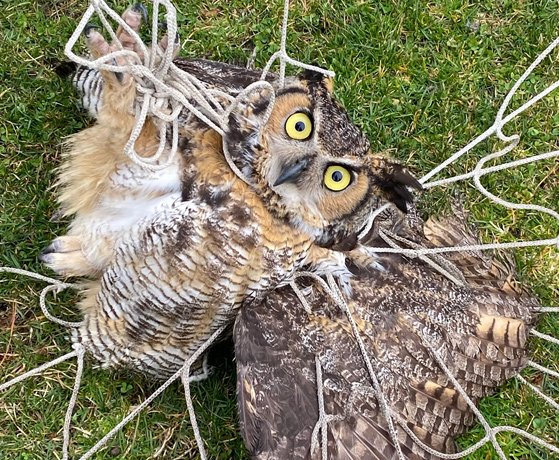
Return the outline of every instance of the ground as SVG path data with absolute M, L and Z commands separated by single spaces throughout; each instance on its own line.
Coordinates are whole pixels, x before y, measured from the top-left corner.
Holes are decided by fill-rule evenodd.
M 557 1 L 489 0 L 484 2 L 388 0 L 304 0 L 293 3 L 289 30 L 288 51 L 298 59 L 328 67 L 337 73 L 335 92 L 370 137 L 373 148 L 406 162 L 418 175 L 422 175 L 490 126 L 507 91 L 535 57 L 556 37 L 559 17 Z M 0 264 L 51 274 L 38 263 L 37 254 L 55 236 L 63 232 L 67 222 L 52 221 L 56 211 L 54 183 L 56 167 L 60 164 L 63 139 L 90 123 L 77 107 L 73 89 L 52 70 L 64 58 L 63 47 L 86 7 L 86 1 L 68 0 L 25 1 L 9 0 L 0 7 L 0 157 Z M 245 64 L 255 46 L 260 67 L 278 46 L 282 4 L 277 0 L 254 2 L 237 0 L 213 2 L 196 0 L 178 2 L 183 54 Z M 68 363 L 14 388 L 0 399 L 0 457 L 4 459 L 59 459 L 62 422 L 76 367 Z M 0 276 L 0 382 L 70 350 L 67 331 L 48 322 L 38 309 L 38 294 L 44 285 L 20 276 Z M 195 445 L 180 387 L 173 386 L 120 434 L 95 458 L 195 458 Z M 71 450 L 76 457 L 88 449 L 135 405 L 140 402 L 156 387 L 135 375 L 87 369 L 74 418 Z M 203 435 L 212 458 L 244 458 L 235 411 L 234 366 L 225 348 L 212 378 L 194 387 L 194 402 Z M 507 210 L 487 202 L 470 184 L 431 191 L 420 200 L 425 214 L 446 209 L 448 197 L 460 193 L 486 241 L 551 238 L 558 234 L 557 223 L 539 214 Z M 518 425 L 550 440 L 558 431 L 559 415 L 518 384 L 512 381 L 494 396 L 483 401 L 482 408 L 492 424 Z M 559 162 L 551 160 L 484 179 L 484 184 L 508 199 L 556 207 L 559 202 Z M 523 134 L 520 148 L 512 155 L 516 158 L 559 149 L 559 97 L 556 93 L 506 130 Z M 553 247 L 515 251 L 520 277 L 548 306 L 559 304 L 559 255 Z M 559 77 L 556 51 L 524 85 L 511 105 L 515 107 Z M 499 436 L 507 454 L 516 459 L 548 459 L 549 455 L 509 434 Z M 536 360 L 558 368 L 558 349 L 533 341 Z M 463 172 L 495 146 L 489 142 L 452 167 L 447 175 Z M 75 298 L 67 294 L 59 296 L 53 310 L 60 315 L 72 316 Z M 557 382 L 528 371 L 528 378 L 558 396 Z M 539 330 L 559 334 L 558 322 L 550 315 L 542 319 Z M 489 448 L 482 448 L 469 459 L 497 459 Z M 460 441 L 468 446 L 483 433 L 477 428 Z M 120 12 L 128 3 L 120 1 L 112 3 Z

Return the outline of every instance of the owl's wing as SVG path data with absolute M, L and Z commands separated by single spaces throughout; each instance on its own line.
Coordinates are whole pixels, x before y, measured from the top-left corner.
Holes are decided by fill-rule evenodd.
M 235 96 L 246 87 L 260 79 L 262 72 L 251 70 L 235 65 L 202 59 L 196 59 L 176 58 L 173 62 L 179 68 L 187 72 L 211 88 L 217 89 L 231 95 Z M 54 69 L 61 78 L 70 78 L 80 98 L 80 105 L 92 118 L 96 119 L 102 104 L 102 95 L 105 82 L 99 70 L 79 65 L 69 62 L 61 62 Z M 277 78 L 275 74 L 269 72 L 266 81 L 273 81 Z M 191 101 L 196 107 L 196 100 Z
M 534 320 L 537 303 L 533 298 L 508 289 L 495 281 L 491 263 L 476 261 L 472 255 L 465 276 L 477 279 L 463 287 L 458 287 L 423 262 L 391 255 L 378 258 L 383 269 L 375 269 L 353 266 L 351 309 L 389 405 L 422 442 L 443 453 L 455 452 L 454 439 L 475 421 L 473 413 L 435 359 L 433 348 L 475 404 L 523 367 L 528 359 L 525 344 L 528 326 Z M 332 416 L 328 424 L 328 458 L 390 459 L 398 457 L 374 393 L 363 360 L 346 319 L 328 296 L 315 286 L 310 304 L 316 315 L 309 317 L 288 287 L 277 290 L 260 303 L 246 306 L 238 316 L 234 333 L 238 372 L 238 395 L 241 417 L 241 431 L 254 458 L 320 458 L 320 451 L 311 452 L 312 434 L 318 419 L 315 355 L 319 357 L 323 371 L 324 400 L 327 414 Z M 410 459 L 436 458 L 416 445 L 402 429 L 398 428 L 399 443 L 405 456 Z M 417 241 L 425 241 L 423 234 L 416 234 Z M 459 227 L 447 227 L 447 234 Z M 487 283 L 479 283 L 478 278 L 486 279 Z
M 341 317 L 333 319 L 328 315 L 309 318 L 300 305 L 296 295 L 288 288 L 281 288 L 270 295 L 260 304 L 241 309 L 235 325 L 234 334 L 237 369 L 237 385 L 241 430 L 247 447 L 254 458 L 263 459 L 291 458 L 296 459 L 321 459 L 320 445 L 312 452 L 313 435 L 319 416 L 315 355 L 325 362 L 323 372 L 323 392 L 326 412 L 332 419 L 327 425 L 328 459 L 388 460 L 398 458 L 384 418 L 371 389 L 361 356 L 348 330 L 349 326 Z M 435 458 L 414 448 L 412 439 L 400 429 L 400 445 L 407 459 L 429 459 Z M 313 305 L 328 304 L 329 299 L 318 292 Z M 405 397 L 401 390 L 394 398 Z M 401 355 L 409 353 L 403 347 Z M 319 434 L 314 436 L 318 442 L 321 438 Z
M 237 318 L 234 329 L 235 343 L 235 357 L 237 364 L 238 400 L 241 428 L 246 446 L 251 453 L 259 458 L 307 458 L 312 428 L 317 412 L 317 401 L 315 395 L 314 383 L 308 374 L 314 372 L 309 367 L 315 358 L 302 346 L 298 332 L 283 330 L 281 316 L 283 311 L 287 311 L 289 316 L 291 298 L 274 295 L 275 302 L 264 301 L 255 308 L 242 309 Z
M 233 95 L 237 94 L 251 84 L 260 80 L 262 75 L 262 70 L 252 70 L 239 66 L 227 63 L 203 59 L 188 59 L 179 57 L 173 61 L 176 66 L 182 70 L 187 72 L 206 84 L 211 87 L 216 88 Z M 277 79 L 277 75 L 273 73 L 268 73 L 265 80 L 271 82 Z
M 337 417 L 328 426 L 328 459 L 378 460 L 397 459 L 395 450 L 374 398 L 361 396 L 359 385 L 354 388 L 342 376 L 357 371 L 351 379 L 357 384 L 362 370 L 354 345 L 348 343 L 349 337 L 342 328 L 328 330 L 328 340 L 316 328 L 315 322 L 309 320 L 293 292 L 288 288 L 281 288 L 259 304 L 241 309 L 235 325 L 234 334 L 237 369 L 237 386 L 241 431 L 247 447 L 253 458 L 264 459 L 290 458 L 295 459 L 321 459 L 320 445 L 312 452 L 313 434 L 319 415 L 316 379 L 315 355 L 331 352 L 334 366 L 344 364 L 344 372 L 340 374 L 324 371 L 324 396 L 327 413 Z M 404 444 L 403 449 L 409 459 L 423 458 L 415 455 Z M 348 401 L 353 398 L 355 407 L 348 411 Z M 313 437 L 320 440 L 319 434 Z

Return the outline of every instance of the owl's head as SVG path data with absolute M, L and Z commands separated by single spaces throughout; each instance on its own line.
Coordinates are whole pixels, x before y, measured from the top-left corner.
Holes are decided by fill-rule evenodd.
M 224 137 L 224 143 L 233 161 L 253 184 L 272 213 L 313 236 L 319 246 L 341 250 L 351 250 L 357 243 L 357 236 L 373 212 L 384 201 L 392 202 L 401 211 L 406 212 L 407 205 L 413 198 L 407 187 L 421 188 L 419 182 L 400 165 L 371 153 L 369 142 L 360 129 L 352 123 L 344 109 L 337 103 L 332 94 L 332 80 L 314 72 L 306 72 L 300 76 L 287 79 L 284 86 L 276 90 L 273 109 L 270 105 L 272 92 L 271 88 L 260 88 L 249 93 L 230 113 L 228 131 Z

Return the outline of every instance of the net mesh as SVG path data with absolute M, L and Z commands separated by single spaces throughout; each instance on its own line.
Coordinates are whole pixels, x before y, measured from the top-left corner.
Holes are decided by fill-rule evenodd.
M 170 43 L 174 43 L 177 32 L 177 16 L 174 6 L 167 0 L 153 0 L 152 44 L 148 48 L 141 39 L 104 0 L 92 0 L 65 48 L 66 55 L 78 64 L 96 69 L 131 73 L 136 80 L 139 93 L 136 124 L 124 151 L 132 160 L 151 170 L 162 169 L 172 162 L 177 150 L 179 114 L 186 108 L 222 135 L 227 128 L 227 115 L 237 102 L 251 91 L 270 86 L 264 79 L 276 61 L 279 61 L 279 82 L 284 83 L 287 64 L 334 76 L 332 72 L 294 60 L 286 53 L 289 1 L 285 0 L 281 36 L 280 50 L 273 54 L 264 68 L 261 80 L 249 86 L 236 98 L 207 88 L 193 76 L 173 65 L 173 47 L 158 53 L 157 41 L 160 37 L 158 18 L 160 9 L 165 9 L 166 33 Z M 515 94 L 536 68 L 559 44 L 558 36 L 534 61 L 514 84 L 498 110 L 493 125 L 420 179 L 426 189 L 443 186 L 461 181 L 469 181 L 488 199 L 506 208 L 531 211 L 549 215 L 555 220 L 559 230 L 559 212 L 544 206 L 507 201 L 485 187 L 481 178 L 497 172 L 558 157 L 559 149 L 517 160 L 503 161 L 498 165 L 488 166 L 493 160 L 503 159 L 519 145 L 520 134 L 507 135 L 502 130 L 524 112 L 559 87 L 559 79 L 514 110 L 509 111 L 509 106 Z M 298 273 L 295 278 L 310 277 L 321 286 L 348 317 L 375 394 L 385 418 L 399 458 L 405 458 L 399 445 L 396 426 L 402 428 L 426 451 L 445 459 L 463 458 L 489 442 L 500 460 L 507 458 L 497 438 L 498 433 L 509 432 L 522 437 L 554 454 L 559 454 L 552 435 L 545 440 L 521 428 L 509 426 L 492 426 L 452 374 L 437 350 L 432 347 L 427 337 L 421 337 L 426 348 L 467 403 L 483 428 L 484 434 L 477 442 L 455 454 L 443 454 L 422 443 L 399 415 L 391 409 L 383 394 L 373 365 L 342 294 L 332 275 L 322 278 L 312 273 Z M 190 382 L 203 378 L 205 374 L 190 376 L 190 367 L 222 332 L 221 327 L 178 371 L 132 411 L 80 458 L 89 459 L 176 380 L 181 380 L 184 386 L 190 420 L 193 427 L 200 457 L 207 458 L 203 440 L 198 429 L 190 392 Z M 142 51 L 141 56 L 129 50 L 121 49 L 95 60 L 85 58 L 75 53 L 74 49 L 87 24 L 96 15 L 106 31 L 118 45 L 112 22 L 126 29 Z M 504 249 L 539 246 L 553 246 L 559 248 L 559 235 L 534 240 L 447 247 L 407 249 L 399 247 L 396 240 L 384 234 L 390 247 L 372 248 L 373 251 L 399 253 L 436 264 L 434 255 L 447 252 Z M 71 396 L 64 420 L 62 458 L 69 459 L 70 425 L 82 378 L 85 351 L 81 345 L 75 343 L 73 351 L 0 385 L 0 392 L 26 379 L 68 360 L 76 359 L 77 369 Z M 504 147 L 480 159 L 472 170 L 453 177 L 434 179 L 449 166 L 483 142 L 495 136 L 504 143 Z M 48 283 L 40 295 L 39 304 L 46 318 L 67 328 L 79 327 L 81 323 L 62 320 L 52 315 L 47 308 L 46 295 L 77 286 L 20 269 L 0 267 L 1 272 L 31 277 Z M 313 436 L 312 450 L 321 449 L 322 458 L 328 458 L 326 443 L 327 424 L 336 418 L 325 413 L 322 391 L 322 366 L 318 355 L 316 359 L 317 391 L 319 410 Z M 152 157 L 139 156 L 133 149 L 147 117 L 157 121 L 161 145 Z M 532 384 L 520 374 L 515 379 L 559 412 L 559 404 L 539 386 Z M 554 379 L 559 378 L 559 372 L 529 360 L 528 366 Z M 310 311 L 311 307 L 294 279 L 291 285 L 306 311 Z M 559 339 L 532 329 L 532 335 L 553 345 L 559 345 Z M 381 209 L 371 216 L 363 235 L 369 231 Z M 228 157 L 231 168 L 243 180 L 247 180 Z M 559 308 L 541 308 L 541 312 L 551 314 L 559 312 Z M 440 266 L 436 269 L 452 280 L 453 275 Z M 159 161 L 164 150 L 168 161 Z M 170 136 L 171 150 L 166 144 Z

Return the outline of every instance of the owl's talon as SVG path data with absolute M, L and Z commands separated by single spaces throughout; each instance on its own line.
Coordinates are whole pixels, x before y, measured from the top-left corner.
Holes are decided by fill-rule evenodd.
M 142 15 L 144 22 L 147 22 L 147 18 L 148 12 L 146 7 L 142 3 L 138 3 L 131 7 L 131 10 Z
M 42 250 L 39 255 L 39 260 L 41 260 L 41 261 L 46 263 L 48 262 L 44 259 L 48 259 L 47 255 L 57 251 L 56 250 L 54 243 L 55 242 L 53 242 Z
M 87 276 L 95 273 L 96 270 L 86 258 L 82 250 L 82 242 L 79 237 L 66 235 L 54 239 L 51 244 L 44 248 L 38 256 L 39 260 L 59 275 L 64 276 Z
M 169 44 L 168 35 L 166 34 L 168 26 L 167 22 L 163 21 L 158 24 L 160 30 L 165 33 L 160 40 L 159 43 L 160 48 L 164 51 L 168 48 Z M 180 45 L 180 35 L 177 29 L 174 39 L 173 48 L 173 57 L 175 57 L 178 53 Z
M 88 38 L 90 37 L 90 34 L 92 30 L 96 30 L 100 27 L 95 24 L 91 23 L 87 23 L 84 28 L 83 30 L 83 34 Z

